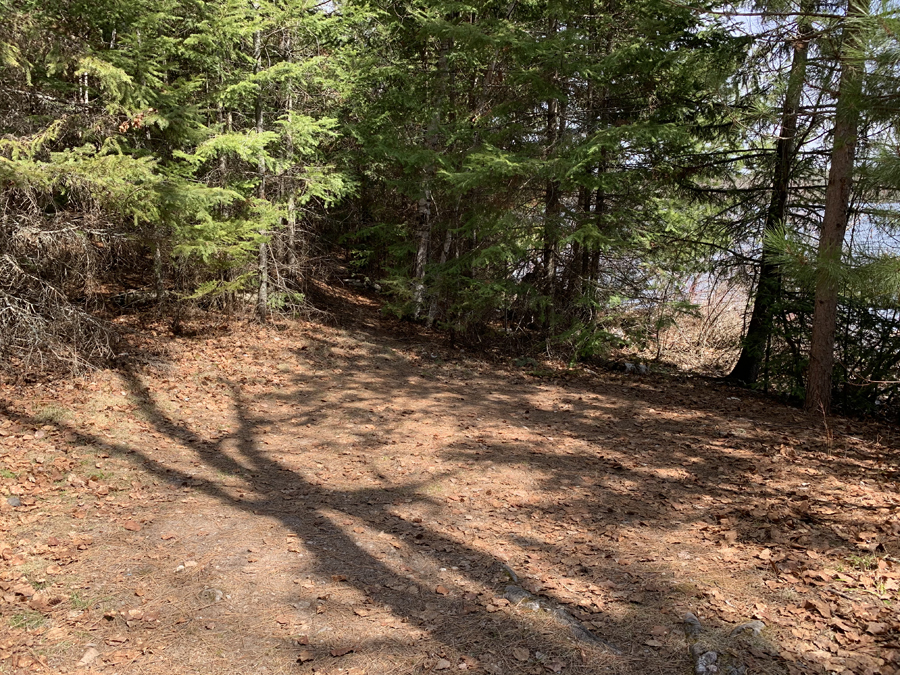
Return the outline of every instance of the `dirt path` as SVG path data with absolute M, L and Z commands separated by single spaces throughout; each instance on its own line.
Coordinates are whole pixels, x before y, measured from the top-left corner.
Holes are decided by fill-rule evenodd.
M 788 408 L 708 382 L 580 371 L 556 374 L 498 367 L 425 342 L 409 342 L 382 334 L 373 319 L 350 330 L 303 324 L 176 341 L 167 360 L 134 362 L 129 368 L 75 381 L 4 392 L 5 412 L 0 417 L 0 671 L 155 673 L 409 673 L 462 671 L 496 673 L 687 673 L 692 669 L 681 618 L 690 610 L 718 637 L 753 617 L 767 624 L 761 635 L 727 639 L 727 648 L 754 673 L 898 673 L 898 513 L 894 440 L 875 427 L 834 420 L 829 438 L 821 423 Z M 578 640 L 556 616 L 508 603 L 509 569 L 530 592 L 562 606 L 620 653 Z

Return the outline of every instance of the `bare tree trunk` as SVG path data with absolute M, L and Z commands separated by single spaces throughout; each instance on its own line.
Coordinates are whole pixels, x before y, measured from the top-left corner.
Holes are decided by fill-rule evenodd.
M 841 72 L 835 118 L 833 147 L 825 200 L 825 209 L 817 256 L 817 280 L 815 292 L 815 304 L 810 349 L 810 360 L 806 391 L 805 410 L 829 413 L 831 401 L 834 348 L 839 288 L 834 273 L 841 260 L 844 237 L 846 232 L 860 114 L 859 101 L 861 90 L 862 69 L 854 53 L 860 42 L 859 28 L 853 21 L 866 13 L 866 7 L 861 0 L 848 0 L 843 36 Z
M 222 185 L 226 184 L 227 162 L 225 153 L 221 153 L 218 160 L 218 169 L 220 174 L 219 179 Z M 226 116 L 223 105 L 220 101 L 217 108 L 217 120 L 223 129 L 230 130 L 229 128 L 231 123 L 229 114 L 227 125 L 226 122 Z
M 259 233 L 261 237 L 258 249 L 258 288 L 256 310 L 258 320 L 265 322 L 268 318 L 268 294 L 269 290 L 268 263 L 268 244 L 266 239 L 267 233 L 263 229 Z M 253 35 L 254 65 L 254 73 L 259 73 L 262 69 L 262 41 L 261 30 L 256 30 Z M 255 129 L 257 134 L 262 134 L 264 130 L 263 105 L 261 90 L 257 95 L 255 107 Z M 257 196 L 261 199 L 265 199 L 265 186 L 266 170 L 264 157 L 260 155 L 258 169 L 259 184 L 257 190 Z M 253 2 L 252 7 L 258 14 L 260 7 L 259 3 Z
M 572 248 L 571 261 L 566 271 L 565 298 L 566 303 L 571 303 L 581 294 L 585 275 L 587 271 L 587 257 L 585 253 L 589 248 L 576 240 L 572 242 Z M 578 204 L 579 210 L 585 222 L 591 218 L 592 190 L 587 186 L 580 186 L 578 196 Z
M 418 202 L 418 216 L 417 249 L 414 273 L 415 278 L 414 285 L 414 315 L 417 319 L 421 313 L 425 297 L 425 286 L 424 281 L 430 248 L 431 230 L 431 190 L 426 186 L 423 191 L 423 195 Z
M 154 232 L 153 250 L 154 266 L 154 282 L 157 307 L 157 311 L 161 314 L 164 294 L 164 274 L 162 248 L 162 233 L 158 230 Z
M 439 263 L 442 267 L 447 262 L 452 243 L 452 231 L 449 227 L 445 234 L 444 241 L 441 252 Z M 429 326 L 433 325 L 438 313 L 438 298 L 435 294 L 432 298 L 430 305 L 427 319 L 427 323 Z
M 771 199 L 763 229 L 763 245 L 760 269 L 754 306 L 739 359 L 727 379 L 741 384 L 752 385 L 757 382 L 772 328 L 772 316 L 781 284 L 781 277 L 778 267 L 772 263 L 772 253 L 765 243 L 765 237 L 784 224 L 795 150 L 799 109 L 806 76 L 809 39 L 812 33 L 812 26 L 808 17 L 801 17 L 798 34 L 793 45 L 793 57 L 782 112 L 781 130 L 777 141 Z M 814 7 L 803 7 L 803 11 L 812 12 Z
M 594 197 L 593 218 L 596 232 L 602 235 L 608 231 L 609 209 L 606 188 L 602 181 L 610 168 L 609 151 L 605 146 L 600 152 L 600 160 L 596 168 L 598 183 L 595 196 L 589 194 L 585 211 L 590 212 L 592 196 Z M 609 91 L 607 85 L 595 90 L 592 86 L 589 93 L 589 108 L 591 112 L 591 130 L 594 134 L 600 129 L 608 129 L 610 125 L 609 108 Z M 601 252 L 596 241 L 590 247 L 586 247 L 582 264 L 585 271 L 583 284 L 588 299 L 595 302 L 598 298 L 599 273 Z M 612 52 L 613 36 L 608 34 L 599 53 L 608 58 Z M 589 314 L 588 319 L 593 321 L 595 311 L 594 302 L 586 303 Z M 592 44 L 598 44 L 599 40 L 595 30 L 592 26 Z M 591 5 L 591 14 L 597 11 L 594 1 Z M 613 2 L 608 11 L 612 11 L 615 4 Z
M 282 178 L 282 190 L 288 193 L 287 202 L 287 216 L 286 220 L 287 236 L 287 261 L 292 273 L 296 275 L 297 258 L 296 253 L 296 224 L 297 220 L 294 187 L 290 179 Z M 286 83 L 285 109 L 289 116 L 293 110 L 293 82 L 289 79 Z M 293 63 L 292 42 L 292 36 L 289 29 L 284 37 L 284 47 L 287 60 Z M 292 133 L 288 132 L 285 139 L 285 155 L 291 165 L 294 150 Z
M 436 171 L 433 164 L 425 168 L 422 195 L 418 202 L 418 218 L 417 249 L 414 273 L 414 317 L 419 318 L 423 312 L 426 288 L 424 280 L 431 247 L 432 221 L 432 196 L 431 185 Z M 441 120 L 440 107 L 445 99 L 448 76 L 448 55 L 453 43 L 448 39 L 442 39 L 438 64 L 439 75 L 435 110 L 426 133 L 426 145 L 431 152 L 437 149 L 437 136 Z
M 605 188 L 601 185 L 596 191 L 594 211 L 594 217 L 597 231 L 602 234 L 607 231 L 609 205 Z M 595 248 L 592 252 L 587 276 L 589 297 L 593 300 L 597 300 L 599 296 L 598 290 L 600 259 L 601 251 Z M 602 176 L 609 170 L 608 153 L 605 149 L 601 151 L 598 175 Z M 605 91 L 603 101 L 606 101 Z
M 559 182 L 553 178 L 549 178 L 545 187 L 544 219 L 543 228 L 542 273 L 548 290 L 552 295 L 554 290 L 557 264 L 556 253 L 559 225 L 559 217 L 561 209 L 561 198 Z M 547 101 L 546 136 L 546 145 L 544 151 L 544 159 L 549 161 L 557 144 L 560 130 L 560 103 L 558 98 L 552 98 Z M 551 35 L 555 34 L 557 27 L 555 19 L 551 18 L 548 33 Z M 557 76 L 555 72 L 552 76 L 554 84 Z

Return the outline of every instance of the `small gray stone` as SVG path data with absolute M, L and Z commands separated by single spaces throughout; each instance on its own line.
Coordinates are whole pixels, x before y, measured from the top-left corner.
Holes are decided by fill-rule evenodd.
M 519 578 L 515 571 L 509 566 L 505 564 L 501 564 L 502 569 L 504 573 L 508 576 L 510 580 L 513 584 L 517 584 L 519 582 Z
M 21 501 L 19 497 L 15 496 L 11 496 L 7 498 L 7 502 L 10 506 L 17 507 L 21 506 Z
M 689 612 L 684 615 L 683 619 L 685 626 L 685 631 L 689 637 L 697 637 L 702 631 L 702 627 L 697 617 L 693 613 Z
M 208 588 L 201 591 L 199 595 L 200 599 L 209 603 L 217 603 L 223 600 L 224 594 L 220 589 L 214 588 Z
M 719 672 L 716 662 L 718 661 L 718 654 L 714 651 L 707 651 L 696 657 L 695 666 L 695 671 L 696 675 L 711 675 Z
M 753 635 L 760 635 L 761 631 L 766 627 L 762 621 L 756 620 L 752 620 L 736 626 L 730 633 L 730 637 L 734 637 L 746 631 L 752 631 Z
M 532 601 L 537 599 L 533 595 L 522 588 L 514 585 L 508 585 L 505 589 L 504 597 L 511 603 L 515 605 L 525 601 Z

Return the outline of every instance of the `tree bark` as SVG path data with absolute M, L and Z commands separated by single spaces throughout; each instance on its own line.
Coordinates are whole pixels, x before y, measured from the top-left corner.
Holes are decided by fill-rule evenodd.
M 859 27 L 852 20 L 865 15 L 866 7 L 861 0 L 848 0 L 845 25 L 843 31 L 841 69 L 833 135 L 833 146 L 825 202 L 825 208 L 816 261 L 817 275 L 813 323 L 809 355 L 810 359 L 804 408 L 809 411 L 829 412 L 831 402 L 834 347 L 839 289 L 835 271 L 840 262 L 847 224 L 860 114 L 859 97 L 861 91 L 862 69 L 854 53 L 860 42 Z
M 740 384 L 750 386 L 757 382 L 772 329 L 772 315 L 780 292 L 781 276 L 778 267 L 772 263 L 772 254 L 765 242 L 766 236 L 785 223 L 797 131 L 798 115 L 807 69 L 808 45 L 812 32 L 812 26 L 808 17 L 801 17 L 793 47 L 793 57 L 782 112 L 781 130 L 776 144 L 775 165 L 773 173 L 772 194 L 763 229 L 763 248 L 754 306 L 739 359 L 727 379 Z M 803 7 L 804 11 L 812 12 L 812 7 Z
M 542 255 L 542 270 L 547 292 L 553 297 L 555 292 L 557 268 L 557 241 L 559 237 L 559 220 L 561 209 L 561 191 L 559 181 L 551 176 L 546 182 L 544 200 L 543 246 Z M 554 153 L 559 138 L 561 121 L 560 108 L 560 101 L 556 96 L 547 100 L 546 131 L 546 144 L 544 152 L 544 161 L 549 161 Z M 557 24 L 555 19 L 551 17 L 548 32 L 551 37 L 557 32 Z M 554 85 L 558 74 L 554 72 L 551 76 Z
M 261 321 L 266 321 L 268 317 L 268 294 L 269 290 L 268 263 L 268 247 L 265 229 L 259 232 L 261 237 L 258 249 L 258 288 L 256 308 L 257 317 Z M 259 73 L 262 69 L 262 41 L 261 30 L 256 30 L 253 35 L 254 73 Z M 264 127 L 262 94 L 260 90 L 257 94 L 255 109 L 255 129 L 257 134 L 263 134 Z M 257 196 L 260 200 L 265 198 L 265 160 L 261 153 L 258 162 L 258 180 Z M 251 6 L 259 14 L 260 5 L 254 1 Z
M 296 234 L 297 214 L 293 180 L 283 175 L 281 183 L 282 191 L 287 193 L 287 215 L 286 219 L 287 237 L 287 262 L 293 275 L 299 279 L 299 272 L 297 268 L 297 239 Z M 293 80 L 288 80 L 285 84 L 285 111 L 291 116 L 293 109 Z M 293 162 L 294 147 L 292 133 L 288 132 L 285 138 L 285 154 L 288 166 L 292 166 Z M 288 62 L 293 62 L 293 46 L 292 35 L 289 28 L 284 35 L 284 48 L 285 56 Z
M 431 193 L 430 188 L 426 186 L 418 203 L 418 217 L 417 248 L 414 273 L 415 277 L 414 284 L 414 315 L 417 319 L 421 313 L 425 297 L 425 286 L 424 281 L 430 248 L 431 232 Z
M 158 313 L 162 314 L 162 308 L 165 289 L 165 284 L 164 269 L 162 247 L 163 234 L 158 227 L 154 233 L 153 249 L 154 269 L 154 280 L 157 309 Z
M 431 186 L 435 173 L 435 165 L 431 162 L 426 168 L 424 174 L 422 194 L 418 202 L 418 217 L 417 248 L 413 284 L 414 316 L 417 320 L 422 315 L 426 295 L 425 276 L 430 253 L 432 228 L 432 195 Z M 453 42 L 449 39 L 442 39 L 438 61 L 438 74 L 437 93 L 434 112 L 430 121 L 425 140 L 429 150 L 433 151 L 437 150 L 439 129 L 441 121 L 441 107 L 444 103 L 449 75 L 448 56 Z

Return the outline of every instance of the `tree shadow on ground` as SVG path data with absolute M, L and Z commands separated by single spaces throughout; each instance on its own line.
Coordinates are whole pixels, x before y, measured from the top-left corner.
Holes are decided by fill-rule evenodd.
M 752 430 L 740 437 L 744 455 L 737 460 L 718 458 L 712 449 L 735 419 L 725 409 L 693 402 L 688 419 L 665 416 L 684 412 L 683 403 L 650 385 L 624 382 L 602 387 L 582 381 L 565 383 L 562 401 L 541 401 L 550 388 L 518 376 L 441 380 L 442 368 L 430 354 L 414 364 L 386 356 L 380 347 L 334 356 L 327 340 L 310 339 L 320 362 L 277 392 L 246 393 L 247 386 L 221 379 L 231 398 L 238 429 L 214 440 L 166 413 L 140 373 L 126 369 L 120 375 L 154 431 L 189 450 L 193 462 L 219 476 L 241 476 L 240 487 L 188 470 L 184 463 L 153 455 L 135 444 L 111 443 L 71 426 L 79 441 L 140 460 L 143 468 L 165 482 L 186 484 L 227 508 L 277 522 L 303 542 L 319 580 L 340 579 L 407 626 L 416 626 L 434 646 L 431 653 L 461 656 L 485 649 L 508 672 L 553 670 L 558 659 L 575 672 L 672 672 L 689 666 L 685 643 L 676 638 L 647 647 L 648 609 L 669 607 L 674 615 L 699 600 L 665 569 L 680 571 L 681 559 L 643 561 L 620 543 L 636 529 L 665 530 L 692 524 L 736 533 L 730 542 L 771 544 L 773 522 L 769 508 L 754 516 L 759 506 L 785 498 L 765 485 L 765 467 L 783 462 L 764 448 L 784 429 Z M 416 422 L 424 436 L 429 417 L 447 416 L 459 427 L 456 439 L 430 439 L 445 466 L 411 477 L 369 465 L 373 485 L 339 488 L 317 478 L 304 449 L 283 442 L 273 451 L 264 448 L 268 434 L 314 426 L 339 409 L 342 416 L 315 439 L 328 456 L 330 433 L 343 425 L 353 438 L 344 447 L 366 467 L 374 450 L 400 456 L 413 451 L 406 424 Z M 526 612 L 489 610 L 484 600 L 503 594 L 509 564 L 521 572 L 528 550 L 556 560 L 573 556 L 573 539 L 587 539 L 591 555 L 558 565 L 558 577 L 601 588 L 612 580 L 621 588 L 636 586 L 641 575 L 653 575 L 653 587 L 601 604 L 584 597 L 581 603 L 556 579 L 540 580 L 542 594 L 568 606 L 598 634 L 613 639 L 625 655 L 612 655 L 592 645 L 575 641 L 565 627 L 537 621 Z M 466 520 L 466 500 L 482 509 L 485 494 L 460 489 L 455 501 L 428 489 L 471 472 L 484 476 L 509 467 L 529 472 L 531 481 L 492 512 L 510 530 L 508 540 L 519 552 L 487 550 Z M 389 533 L 396 552 L 371 550 L 350 532 L 352 525 Z M 829 524 L 807 510 L 805 516 L 785 512 L 774 524 L 786 529 L 799 523 L 825 531 Z M 757 666 L 769 673 L 788 667 L 776 658 L 777 644 L 756 656 Z M 530 662 L 519 663 L 497 650 L 497 644 L 527 644 Z M 450 522 L 454 529 L 442 528 L 406 513 L 415 508 Z M 551 524 L 554 535 L 522 525 L 535 520 Z M 698 537 L 684 546 L 685 553 L 713 544 Z M 349 393 L 345 385 L 365 372 L 365 386 Z M 393 648 L 387 643 L 356 645 L 358 652 Z M 330 453 L 334 469 L 344 464 L 336 444 Z M 413 408 L 391 409 L 400 398 L 417 402 Z M 441 569 L 455 571 L 453 583 L 442 582 Z M 294 353 L 297 360 L 309 360 L 309 348 Z M 346 372 L 323 377 L 339 363 Z M 367 418 L 375 428 L 364 432 L 359 427 Z M 655 442 L 667 438 L 678 446 L 665 447 Z M 481 599 L 464 589 L 481 589 Z M 733 519 L 721 529 L 721 517 Z M 479 419 L 492 421 L 490 430 Z

